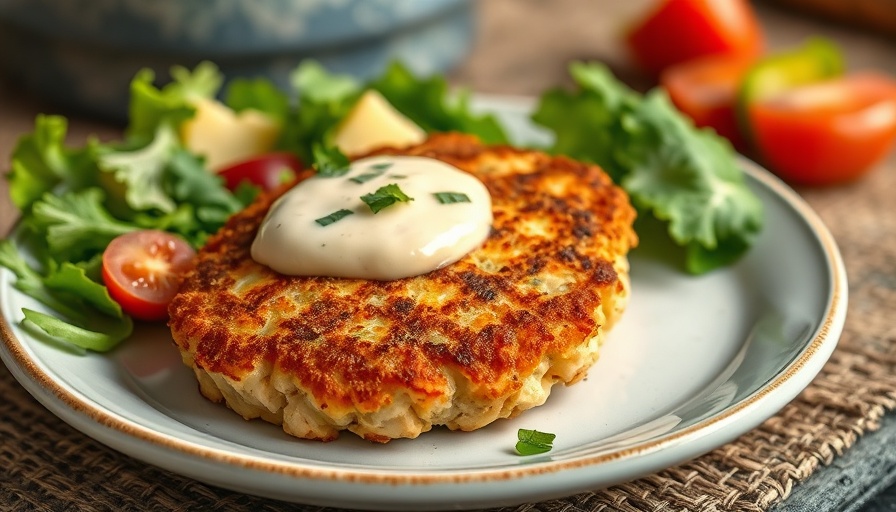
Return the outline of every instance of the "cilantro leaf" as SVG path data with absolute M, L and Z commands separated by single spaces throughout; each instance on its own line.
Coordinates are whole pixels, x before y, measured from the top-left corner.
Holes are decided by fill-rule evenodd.
M 466 194 L 457 192 L 437 192 L 432 194 L 440 204 L 448 204 L 464 202 L 471 202 L 470 198 Z
M 374 192 L 361 196 L 362 201 L 367 204 L 373 213 L 375 214 L 387 207 L 399 202 L 408 202 L 414 200 L 399 189 L 399 185 L 392 183 L 379 188 Z
M 316 171 L 319 176 L 330 178 L 344 175 L 350 171 L 350 160 L 335 146 L 330 146 L 326 147 L 319 144 L 312 145 L 313 157 L 313 161 L 312 166 Z
M 515 451 L 522 456 L 539 454 L 549 452 L 553 447 L 553 441 L 557 438 L 555 434 L 526 429 L 518 429 L 518 441 L 515 446 Z
M 321 226 L 326 226 L 336 222 L 347 216 L 354 214 L 354 212 L 350 210 L 346 209 L 340 209 L 324 217 L 319 218 L 314 221 Z
M 51 253 L 57 261 L 79 261 L 90 257 L 97 252 L 102 252 L 111 240 L 117 236 L 135 230 L 135 226 L 114 219 L 102 205 L 103 193 L 99 188 L 90 188 L 82 191 L 66 193 L 60 196 L 46 194 L 41 200 L 34 204 L 32 221 L 33 225 L 46 235 L 46 241 Z
M 761 229 L 763 217 L 761 202 L 748 188 L 730 145 L 711 131 L 697 129 L 674 108 L 664 93 L 658 89 L 641 96 L 616 80 L 604 65 L 576 63 L 571 66 L 571 73 L 578 86 L 575 91 L 551 90 L 543 95 L 532 120 L 554 131 L 555 139 L 552 151 L 599 164 L 627 191 L 642 214 L 651 214 L 667 224 L 668 234 L 680 246 L 685 248 L 687 270 L 695 274 L 704 273 L 735 261 L 752 245 Z

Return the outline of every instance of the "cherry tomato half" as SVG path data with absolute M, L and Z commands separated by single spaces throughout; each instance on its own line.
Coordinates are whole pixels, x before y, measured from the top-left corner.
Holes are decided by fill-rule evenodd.
M 750 58 L 736 58 L 725 55 L 713 55 L 692 60 L 666 68 L 660 76 L 660 83 L 665 89 L 674 105 L 693 120 L 696 126 L 713 128 L 718 134 L 728 139 L 739 152 L 746 152 L 749 146 L 741 133 L 736 109 L 739 86 L 742 78 L 754 61 Z
M 235 190 L 244 180 L 265 190 L 271 190 L 291 180 L 303 167 L 301 162 L 296 155 L 288 152 L 277 152 L 254 157 L 235 163 L 220 170 L 218 174 L 222 176 L 228 189 Z
M 102 256 L 102 276 L 112 298 L 119 303 L 125 312 L 138 319 L 150 321 L 166 320 L 168 305 L 176 293 L 183 275 L 193 267 L 195 252 L 191 246 L 178 236 L 158 230 L 140 230 L 118 236 L 108 245 Z
M 810 185 L 830 185 L 854 180 L 862 175 L 887 154 L 896 139 L 896 81 L 886 76 L 874 73 L 860 73 L 791 89 L 748 106 L 748 119 L 760 156 L 766 165 L 784 179 L 794 183 Z
M 747 0 L 661 0 L 658 5 L 628 32 L 626 41 L 633 57 L 644 70 L 656 75 L 669 66 L 699 57 L 717 54 L 724 54 L 745 58 L 758 56 L 762 52 L 763 38 L 756 16 Z

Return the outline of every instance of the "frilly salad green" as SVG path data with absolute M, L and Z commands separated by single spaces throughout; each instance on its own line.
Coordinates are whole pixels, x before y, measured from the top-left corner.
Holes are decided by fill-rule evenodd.
M 129 231 L 153 229 L 176 233 L 197 248 L 235 212 L 251 202 L 258 190 L 248 184 L 229 191 L 220 176 L 209 170 L 206 157 L 191 148 L 192 138 L 204 136 L 184 128 L 195 118 L 198 104 L 223 97 L 221 110 L 237 119 L 245 112 L 260 116 L 276 129 L 268 150 L 293 152 L 305 163 L 315 161 L 315 148 L 332 148 L 335 130 L 364 91 L 375 89 L 395 108 L 427 132 L 458 131 L 474 134 L 488 144 L 508 141 L 503 128 L 494 117 L 473 112 L 467 91 L 451 89 L 442 77 L 417 78 L 400 64 L 391 65 L 382 75 L 366 83 L 327 72 L 315 62 L 305 62 L 294 72 L 292 91 L 281 91 L 265 80 L 234 79 L 222 92 L 223 77 L 212 63 L 204 63 L 192 70 L 173 68 L 171 83 L 157 88 L 151 71 L 138 72 L 131 84 L 130 122 L 121 141 L 106 143 L 93 139 L 81 147 L 65 146 L 67 120 L 58 116 L 38 115 L 33 133 L 23 136 L 13 151 L 8 179 L 11 198 L 23 215 L 14 236 L 0 243 L 0 263 L 16 275 L 14 287 L 47 305 L 55 314 L 26 311 L 25 327 L 82 349 L 107 351 L 131 334 L 133 322 L 110 297 L 98 272 L 102 253 L 112 239 Z M 666 223 L 670 237 L 686 250 L 688 271 L 700 274 L 734 261 L 747 250 L 762 227 L 761 202 L 748 190 L 731 147 L 711 132 L 696 130 L 658 90 L 641 97 L 616 80 L 602 65 L 578 63 L 570 68 L 579 88 L 573 91 L 553 90 L 544 94 L 532 119 L 555 133 L 553 146 L 543 149 L 600 164 L 628 191 L 639 210 Z

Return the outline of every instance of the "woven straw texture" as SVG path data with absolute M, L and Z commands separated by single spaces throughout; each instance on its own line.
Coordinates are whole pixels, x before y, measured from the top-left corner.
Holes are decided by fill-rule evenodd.
M 789 496 L 794 486 L 850 448 L 862 434 L 877 429 L 884 414 L 896 408 L 896 323 L 891 315 L 896 309 L 896 212 L 892 191 L 896 189 L 896 156 L 858 184 L 830 190 L 799 190 L 830 227 L 842 250 L 850 282 L 848 319 L 839 347 L 813 384 L 777 415 L 735 441 L 693 461 L 629 483 L 564 499 L 497 510 L 541 512 L 701 510 L 708 511 L 763 511 Z M 334 509 L 288 504 L 214 488 L 147 465 L 120 454 L 83 435 L 49 413 L 16 382 L 6 368 L 0 370 L 0 510 L 76 511 L 137 510 L 186 510 L 325 511 Z M 544 86 L 538 80 L 560 81 L 563 70 L 548 67 L 532 82 L 515 90 L 508 85 L 518 71 L 513 62 L 503 61 L 508 74 L 502 82 L 484 70 L 482 49 L 462 71 L 459 77 L 479 89 L 512 92 L 535 92 Z M 6 157 L 15 135 L 29 129 L 33 106 L 21 106 L 10 92 L 0 87 L 0 149 Z M 545 4 L 531 0 L 521 3 L 531 10 L 525 15 L 510 2 L 489 3 L 485 30 L 490 20 L 545 16 Z M 7 229 L 12 221 L 12 209 L 0 201 L 0 228 Z M 554 59 L 579 58 L 574 49 L 554 54 Z M 88 132 L 98 127 L 81 125 L 72 129 Z M 567 0 L 559 3 L 571 8 L 583 3 Z M 531 54 L 527 56 L 537 62 L 541 54 Z M 866 53 L 869 46 L 858 45 Z

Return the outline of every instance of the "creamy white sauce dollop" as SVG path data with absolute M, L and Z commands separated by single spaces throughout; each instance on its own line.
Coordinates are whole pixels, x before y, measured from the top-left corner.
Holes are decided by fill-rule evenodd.
M 451 165 L 431 158 L 408 156 L 376 156 L 353 162 L 348 173 L 334 177 L 315 176 L 301 182 L 274 203 L 262 223 L 251 248 L 251 258 L 284 275 L 325 276 L 379 280 L 391 280 L 423 274 L 454 262 L 482 244 L 489 234 L 492 221 L 491 199 L 487 189 L 477 178 Z M 361 197 L 393 183 L 413 201 L 394 203 L 374 214 Z M 434 194 L 445 193 L 464 194 L 470 201 L 443 204 Z M 324 226 L 317 221 L 341 210 L 353 212 Z

